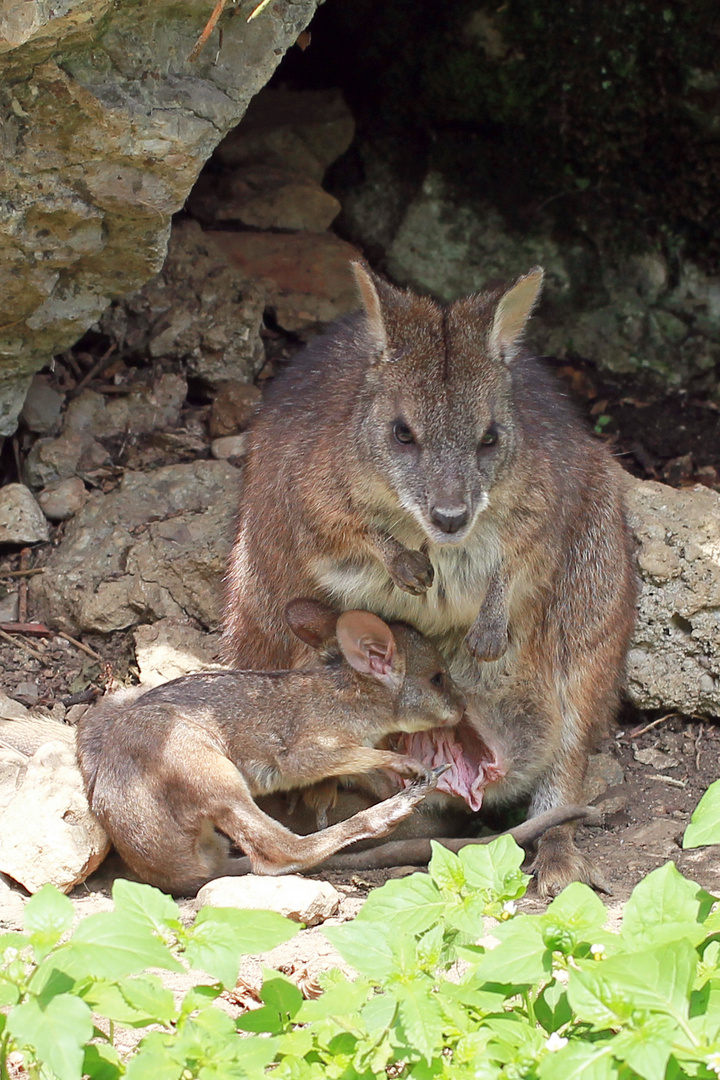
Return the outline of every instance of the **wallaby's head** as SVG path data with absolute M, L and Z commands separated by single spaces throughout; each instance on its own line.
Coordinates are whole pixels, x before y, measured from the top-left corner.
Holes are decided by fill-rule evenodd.
M 339 650 L 341 657 L 369 688 L 384 688 L 382 703 L 387 700 L 388 712 L 387 731 L 418 731 L 458 723 L 466 709 L 464 696 L 451 678 L 445 662 L 436 648 L 418 631 L 404 624 L 394 623 L 390 626 L 377 616 L 367 611 L 353 610 L 339 614 L 327 605 L 308 599 L 296 599 L 286 606 L 286 620 L 296 636 L 329 658 Z M 379 695 L 373 693 L 376 704 Z
M 415 520 L 427 538 L 435 544 L 463 543 L 491 499 L 493 488 L 509 470 L 515 452 L 517 431 L 512 386 L 512 370 L 526 325 L 541 290 L 543 271 L 537 266 L 509 288 L 460 300 L 445 309 L 430 299 L 399 290 L 355 262 L 353 268 L 362 298 L 367 355 L 367 388 L 358 413 L 357 445 L 377 479 L 377 500 L 386 503 L 389 515 L 398 505 Z

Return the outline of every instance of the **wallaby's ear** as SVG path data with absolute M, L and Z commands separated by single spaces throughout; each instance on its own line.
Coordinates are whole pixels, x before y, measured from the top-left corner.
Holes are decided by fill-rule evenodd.
M 517 281 L 501 298 L 496 308 L 489 339 L 490 352 L 493 357 L 510 362 L 516 354 L 518 346 L 528 320 L 537 301 L 541 290 L 544 272 L 541 267 L 535 267 L 527 274 L 521 277 Z
M 382 307 L 377 285 L 379 284 L 376 278 L 372 275 L 364 264 L 358 261 L 352 261 L 351 266 L 358 288 L 363 308 L 367 317 L 367 324 L 371 340 L 378 355 L 385 353 L 388 344 L 387 333 L 382 313 Z
M 343 654 L 352 667 L 360 673 L 370 675 L 392 689 L 398 689 L 402 683 L 405 667 L 403 658 L 398 654 L 395 639 L 388 625 L 378 617 L 367 611 L 352 610 L 342 613 L 338 619 L 336 630 L 338 643 Z
M 292 632 L 302 641 L 317 650 L 322 648 L 335 637 L 338 618 L 338 612 L 322 602 L 307 598 L 298 598 L 290 601 L 285 607 L 285 618 Z

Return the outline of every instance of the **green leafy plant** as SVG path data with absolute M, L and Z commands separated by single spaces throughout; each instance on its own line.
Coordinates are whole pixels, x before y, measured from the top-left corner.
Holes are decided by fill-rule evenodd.
M 506 836 L 486 846 L 469 846 L 456 855 L 435 844 L 428 872 L 389 882 L 371 894 L 355 921 L 323 931 L 358 977 L 331 970 L 321 977 L 323 996 L 307 1001 L 295 985 L 276 971 L 266 970 L 260 1007 L 233 1019 L 216 1004 L 223 989 L 234 987 L 241 953 L 263 951 L 291 936 L 297 927 L 270 913 L 203 908 L 190 928 L 182 926 L 176 904 L 153 888 L 116 881 L 113 911 L 85 918 L 70 935 L 72 905 L 50 886 L 38 893 L 26 907 L 25 933 L 0 936 L 1 1076 L 8 1078 L 7 1053 L 21 1050 L 30 1076 L 52 1080 L 116 1080 L 227 1080 L 268 1076 L 282 1080 L 369 1080 L 375 1076 L 416 1080 L 716 1080 L 720 1073 L 720 909 L 715 898 L 667 864 L 641 880 L 627 903 L 620 928 L 609 929 L 607 907 L 588 886 L 573 883 L 540 914 L 517 914 L 517 902 L 527 887 L 521 850 Z M 194 987 L 178 1002 L 149 967 L 179 972 L 189 966 L 207 971 L 215 982 Z M 715 793 L 693 816 L 701 843 L 719 835 Z M 115 1041 L 120 1028 L 148 1029 L 134 1050 L 120 1054 Z
M 692 816 L 691 821 L 683 837 L 683 848 L 693 848 L 713 844 L 720 844 L 720 779 L 711 784 L 701 799 Z
M 45 886 L 26 904 L 23 933 L 0 934 L 0 1067 L 2 1080 L 10 1076 L 7 1059 L 10 1051 L 21 1051 L 29 1077 L 79 1080 L 84 1075 L 103 1080 L 124 1076 L 137 1080 L 196 1076 L 208 1080 L 246 1076 L 247 1062 L 259 1069 L 276 1054 L 272 1042 L 264 1038 L 239 1040 L 232 1019 L 213 1004 L 224 989 L 236 986 L 241 954 L 266 950 L 295 935 L 299 927 L 275 913 L 203 907 L 191 927 L 184 927 L 174 900 L 148 886 L 117 880 L 113 889 L 114 910 L 85 917 L 69 935 L 74 913 L 71 901 L 52 886 Z M 180 973 L 192 968 L 207 972 L 215 982 L 193 987 L 178 1004 L 158 975 L 146 973 L 148 968 Z M 145 1028 L 158 1027 L 144 1036 L 136 1050 L 123 1061 L 114 1043 L 117 1028 Z

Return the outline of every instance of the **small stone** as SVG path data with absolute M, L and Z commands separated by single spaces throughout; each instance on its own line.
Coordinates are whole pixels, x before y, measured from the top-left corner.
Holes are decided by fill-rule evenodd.
M 34 682 L 25 681 L 18 684 L 14 690 L 15 697 L 23 703 L 31 707 L 36 703 L 40 695 L 38 684 Z
M 213 457 L 218 460 L 228 460 L 242 457 L 247 453 L 248 445 L 248 437 L 246 433 L 237 435 L 227 436 L 213 440 L 210 448 Z
M 17 590 L 10 592 L 0 600 L 0 622 L 14 622 L 18 620 L 19 604 L 19 594 Z
M 679 764 L 678 759 L 670 754 L 661 750 L 654 748 L 634 749 L 634 758 L 642 764 L 658 770 L 673 768 Z
M 598 753 L 590 756 L 584 783 L 585 798 L 587 802 L 592 802 L 609 788 L 623 783 L 624 779 L 623 769 L 615 757 L 609 753 Z
M 0 490 L 0 543 L 9 544 L 26 544 L 43 543 L 49 541 L 49 533 L 46 520 L 32 493 L 24 484 L 8 484 Z
M 38 440 L 31 449 L 27 457 L 24 468 L 25 479 L 32 487 L 41 488 L 76 474 L 78 463 L 87 439 L 74 431 L 63 435 L 56 439 L 47 438 Z
M 336 913 L 340 903 L 340 894 L 329 882 L 313 880 L 295 875 L 287 875 L 278 877 L 247 875 L 240 877 L 227 877 L 215 879 L 202 887 L 197 896 L 198 906 L 230 907 L 247 909 L 275 911 L 293 920 L 313 926 Z
M 36 375 L 32 381 L 26 397 L 21 416 L 25 424 L 30 431 L 41 434 L 47 434 L 52 431 L 59 419 L 65 397 L 49 385 L 46 376 Z
M 197 218 L 207 224 L 216 225 L 229 221 L 238 222 L 254 228 L 298 230 L 321 232 L 328 228 L 341 210 L 341 204 L 315 181 L 284 170 L 263 164 L 256 164 L 235 171 L 229 175 L 202 174 L 188 201 L 188 210 Z
M 262 396 L 260 389 L 252 384 L 233 382 L 226 382 L 219 385 L 217 394 L 212 405 L 209 424 L 210 435 L 214 438 L 236 434 L 246 426 Z
M 692 455 L 688 453 L 670 460 L 664 465 L 661 475 L 664 481 L 668 483 L 672 486 L 678 486 L 689 479 L 693 474 L 693 462 Z
M 38 496 L 38 502 L 45 516 L 52 521 L 64 521 L 71 517 L 80 510 L 90 496 L 82 480 L 78 477 L 71 477 L 49 486 L 41 491 Z

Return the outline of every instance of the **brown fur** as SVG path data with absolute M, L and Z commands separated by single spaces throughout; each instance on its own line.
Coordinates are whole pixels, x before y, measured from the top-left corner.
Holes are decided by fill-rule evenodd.
M 388 734 L 457 723 L 465 705 L 437 650 L 412 629 L 395 623 L 391 629 L 367 612 L 349 612 L 340 617 L 322 604 L 297 600 L 291 608 L 293 630 L 324 655 L 325 666 L 316 670 L 262 673 L 226 671 L 186 676 L 146 692 L 120 692 L 89 711 L 78 724 L 78 758 L 93 814 L 101 821 L 121 856 L 141 879 L 175 893 L 195 892 L 207 879 L 234 871 L 223 833 L 247 853 L 254 872 L 275 874 L 308 868 L 353 841 L 388 835 L 434 787 L 437 779 L 418 760 L 371 746 Z M 301 787 L 327 778 L 358 774 L 377 769 L 389 770 L 414 782 L 394 796 L 314 835 L 299 837 L 260 810 L 254 796 Z
M 536 269 L 507 289 L 461 300 L 447 307 L 399 290 L 357 267 L 364 311 L 335 325 L 277 378 L 251 430 L 238 530 L 227 577 L 225 648 L 232 661 L 246 666 L 283 667 L 307 663 L 307 651 L 288 634 L 281 615 L 288 598 L 299 591 L 340 606 L 369 608 L 385 618 L 402 618 L 433 638 L 469 697 L 468 718 L 506 767 L 506 776 L 487 786 L 486 803 L 495 806 L 528 799 L 531 816 L 552 807 L 580 801 L 588 751 L 616 710 L 635 607 L 635 576 L 620 491 L 620 470 L 603 445 L 584 430 L 548 372 L 521 348 L 520 338 L 540 289 L 542 272 Z M 540 891 L 554 892 L 573 879 L 592 881 L 594 871 L 574 845 L 572 825 L 543 836 L 536 861 Z

